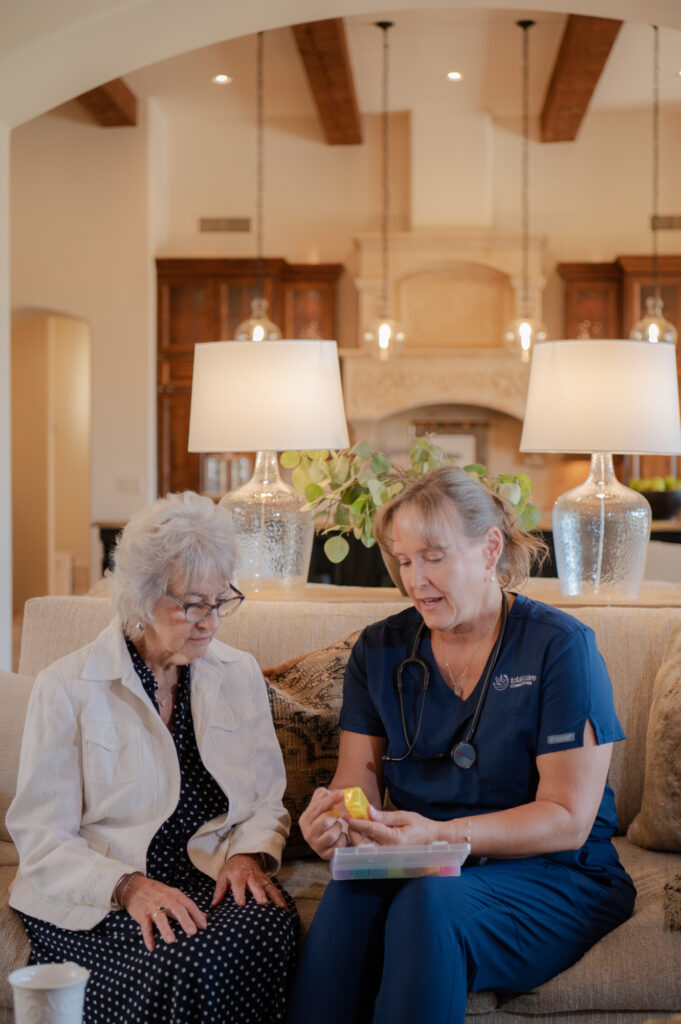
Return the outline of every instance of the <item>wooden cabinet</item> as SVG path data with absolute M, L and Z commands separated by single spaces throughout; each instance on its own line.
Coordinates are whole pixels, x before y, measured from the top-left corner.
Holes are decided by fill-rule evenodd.
M 564 338 L 628 338 L 633 325 L 645 314 L 647 297 L 653 294 L 653 277 L 652 256 L 620 256 L 610 263 L 560 263 L 557 268 L 565 283 Z M 681 332 L 681 256 L 666 255 L 658 257 L 658 274 L 665 315 Z
M 560 263 L 557 268 L 565 283 L 564 338 L 628 338 L 633 325 L 646 313 L 646 299 L 654 293 L 652 256 L 620 256 L 611 263 Z M 681 255 L 658 256 L 658 277 L 665 317 L 674 324 L 681 335 Z M 677 472 L 667 456 L 649 455 L 640 457 L 635 475 L 646 477 Z M 681 381 L 681 348 L 677 344 L 677 375 Z M 625 479 L 631 477 L 625 466 L 620 474 Z
M 198 342 L 233 339 L 238 325 L 250 316 L 251 300 L 258 294 L 258 261 L 254 259 L 157 259 L 157 400 L 158 494 L 187 489 L 200 490 L 201 456 L 187 451 L 194 345 Z M 336 287 L 342 268 L 340 264 L 290 264 L 282 259 L 265 259 L 263 263 L 264 293 L 269 302 L 269 315 L 281 328 L 285 338 L 336 338 Z

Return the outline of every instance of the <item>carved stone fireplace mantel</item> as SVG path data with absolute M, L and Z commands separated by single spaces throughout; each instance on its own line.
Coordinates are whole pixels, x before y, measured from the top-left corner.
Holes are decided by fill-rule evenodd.
M 411 408 L 444 404 L 485 407 L 511 416 L 519 420 L 523 419 L 529 374 L 529 367 L 514 358 L 503 349 L 421 349 L 409 351 L 391 361 L 380 362 L 361 350 L 345 349 L 340 351 L 346 414 L 349 422 L 376 421 Z

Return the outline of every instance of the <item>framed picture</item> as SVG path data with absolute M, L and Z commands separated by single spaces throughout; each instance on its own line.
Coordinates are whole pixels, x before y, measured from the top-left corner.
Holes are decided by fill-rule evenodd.
M 456 465 L 461 467 L 475 463 L 486 464 L 487 450 L 488 424 L 479 422 L 466 422 L 417 421 L 411 424 L 411 440 L 417 437 L 428 435 L 432 441 L 443 449 Z

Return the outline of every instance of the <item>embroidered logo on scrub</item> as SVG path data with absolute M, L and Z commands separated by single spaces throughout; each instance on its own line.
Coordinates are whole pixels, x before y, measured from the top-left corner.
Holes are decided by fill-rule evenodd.
M 526 686 L 530 686 L 537 681 L 537 676 L 532 674 L 521 675 L 510 677 L 505 674 L 496 675 L 493 681 L 493 685 L 494 689 L 500 692 L 508 688 L 516 688 Z

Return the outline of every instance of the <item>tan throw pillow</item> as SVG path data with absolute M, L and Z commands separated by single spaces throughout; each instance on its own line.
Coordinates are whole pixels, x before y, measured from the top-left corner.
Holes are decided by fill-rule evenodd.
M 627 830 L 627 839 L 644 848 L 668 851 L 681 851 L 681 631 L 677 631 L 671 640 L 655 679 L 647 729 L 644 785 L 641 809 Z
M 292 828 L 284 855 L 286 859 L 307 855 L 311 852 L 300 832 L 298 820 L 316 787 L 328 785 L 336 769 L 339 738 L 338 722 L 342 697 L 343 678 L 352 647 L 360 631 L 325 648 L 290 660 L 280 665 L 265 669 L 274 723 L 285 762 L 287 785 L 284 802 L 292 820 Z

